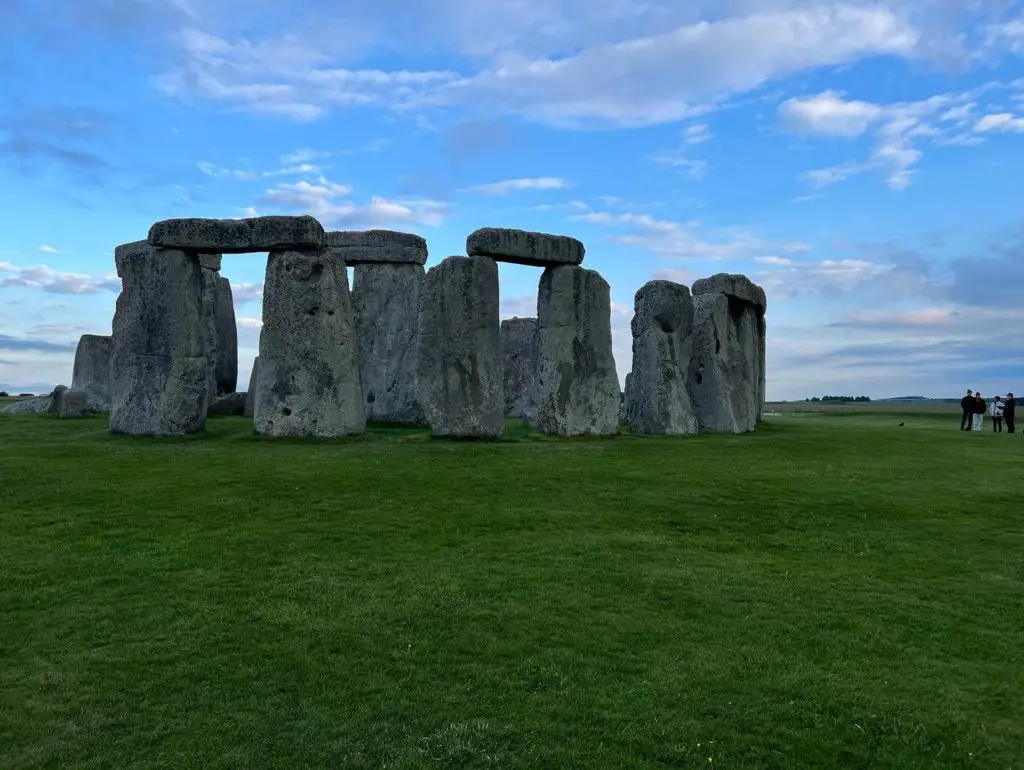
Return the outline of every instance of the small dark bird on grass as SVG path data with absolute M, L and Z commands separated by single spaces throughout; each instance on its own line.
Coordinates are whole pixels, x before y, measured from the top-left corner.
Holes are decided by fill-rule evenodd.
M 902 422 L 896 427 L 903 427 L 905 423 L 903 422 Z

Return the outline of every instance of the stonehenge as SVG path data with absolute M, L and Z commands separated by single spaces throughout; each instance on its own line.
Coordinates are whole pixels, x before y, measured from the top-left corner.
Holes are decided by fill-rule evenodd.
M 110 408 L 111 375 L 110 368 L 112 345 L 112 336 L 84 334 L 80 338 L 76 351 L 74 362 L 71 389 L 86 391 L 90 409 L 100 412 L 107 412 Z
M 429 270 L 425 277 L 419 303 L 416 377 L 418 398 L 427 422 L 436 437 L 495 439 L 503 435 L 505 427 L 503 374 L 500 349 L 498 268 L 494 260 L 484 257 L 451 256 Z
M 326 250 L 285 250 L 271 251 L 268 259 L 263 308 L 263 324 L 259 346 L 259 364 L 255 389 L 253 422 L 256 433 L 273 436 L 337 437 L 363 433 L 366 421 L 358 363 L 358 349 L 353 319 L 346 266 L 343 260 Z
M 425 274 L 424 265 L 428 254 L 425 240 L 417 235 L 381 230 L 364 232 L 327 232 L 327 251 L 343 258 L 353 269 L 352 305 L 359 350 L 359 369 L 361 373 L 366 419 L 372 421 L 419 425 L 424 424 L 424 416 L 417 397 L 415 381 L 419 299 Z
M 209 415 L 249 417 L 255 434 L 277 437 L 339 437 L 362 434 L 368 421 L 427 426 L 436 437 L 497 440 L 504 435 L 506 418 L 518 418 L 538 432 L 563 437 L 616 435 L 624 421 L 633 434 L 691 435 L 700 432 L 744 433 L 754 430 L 763 418 L 766 380 L 766 292 L 743 275 L 722 273 L 698 280 L 691 288 L 665 280 L 648 281 L 634 296 L 631 367 L 621 391 L 612 348 L 610 285 L 599 273 L 584 267 L 585 245 L 571 237 L 500 228 L 480 228 L 466 237 L 466 256 L 449 256 L 427 270 L 428 245 L 420 235 L 384 230 L 326 232 L 313 216 L 270 216 L 236 220 L 182 219 L 154 222 L 146 239 L 116 246 L 113 259 L 123 287 L 116 301 L 111 336 L 82 335 L 76 350 L 71 389 L 60 386 L 49 396 L 7 406 L 5 413 L 48 411 L 61 418 L 108 411 L 110 432 L 148 436 L 179 436 L 203 430 Z M 238 340 L 231 284 L 220 272 L 224 255 L 266 252 L 262 332 L 246 392 L 238 393 Z M 499 262 L 540 268 L 536 317 L 499 319 Z
M 632 369 L 627 381 L 626 419 L 633 433 L 650 434 L 688 435 L 698 433 L 698 422 L 694 414 L 687 389 L 692 343 L 694 307 L 689 288 L 666 280 L 655 280 L 647 283 L 636 292 L 632 324 Z
M 619 433 L 620 389 L 612 348 L 610 286 L 597 272 L 571 265 L 546 268 L 540 280 L 538 299 L 537 343 L 538 347 L 536 428 L 543 433 L 565 436 L 595 435 L 608 436 Z
M 514 318 L 501 321 L 500 330 L 500 341 L 502 354 L 505 409 L 505 417 L 524 419 L 529 424 L 536 414 L 535 394 L 537 366 L 537 318 Z

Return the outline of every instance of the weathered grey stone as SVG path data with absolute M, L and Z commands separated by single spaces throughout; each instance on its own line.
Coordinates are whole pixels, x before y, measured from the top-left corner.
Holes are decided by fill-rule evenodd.
M 688 376 L 688 389 L 693 409 L 701 430 L 709 432 L 740 433 L 753 431 L 757 423 L 761 386 L 758 310 L 753 304 L 725 294 L 701 294 L 694 297 L 694 322 L 693 347 Z
M 499 438 L 504 433 L 504 401 L 499 329 L 499 294 L 497 265 L 492 259 L 452 256 L 430 269 L 425 277 L 419 309 L 417 357 L 417 387 L 418 399 L 434 435 L 456 438 Z
M 89 402 L 89 395 L 85 390 L 72 388 L 64 391 L 61 396 L 57 416 L 62 419 L 69 418 L 80 418 L 89 414 L 95 410 L 90 409 Z
M 506 417 L 520 418 L 530 422 L 536 417 L 536 394 L 538 358 L 537 353 L 537 318 L 515 318 L 501 321 L 500 332 L 503 366 L 503 380 Z
M 467 239 L 467 253 L 471 256 L 486 256 L 498 261 L 540 267 L 563 265 L 579 265 L 584 261 L 585 249 L 583 243 L 575 238 L 504 228 L 481 228 L 470 234 Z
M 763 420 L 766 397 L 766 321 L 764 313 L 757 313 L 758 328 L 757 332 L 759 347 L 759 377 L 757 411 L 757 416 L 756 421 L 759 425 Z
M 228 279 L 218 275 L 216 280 L 214 308 L 217 336 L 217 356 L 215 370 L 215 378 L 217 385 L 217 393 L 221 395 L 234 392 L 237 386 L 238 366 L 237 343 L 237 326 L 231 286 Z
M 54 390 L 50 395 L 51 399 L 47 407 L 46 412 L 49 414 L 58 414 L 60 411 L 64 393 L 68 390 L 67 386 L 61 384 L 56 386 Z
M 326 233 L 325 246 L 332 254 L 344 259 L 348 266 L 385 263 L 424 265 L 428 256 L 427 242 L 420 235 L 386 230 L 370 230 L 368 231 L 335 231 Z
M 126 269 L 129 262 L 133 260 L 147 260 L 151 252 L 152 248 L 147 240 L 141 240 L 120 245 L 115 248 L 115 262 L 116 272 L 119 278 L 124 278 Z
M 259 358 L 257 355 L 254 359 L 248 386 L 244 408 L 244 416 L 252 417 L 254 414 L 256 391 L 256 387 L 258 379 L 258 372 Z
M 365 429 L 365 415 L 358 365 L 358 352 L 345 262 L 322 251 L 283 250 L 270 252 L 267 266 L 254 411 L 254 428 L 259 435 L 335 437 L 362 433 Z
M 719 273 L 707 278 L 699 279 L 693 283 L 692 292 L 693 297 L 704 294 L 724 294 L 735 299 L 755 306 L 762 314 L 766 312 L 767 306 L 766 295 L 763 288 L 755 284 L 742 274 L 735 274 Z
M 538 296 L 538 395 L 536 427 L 540 432 L 565 436 L 594 435 L 616 435 L 619 430 L 620 389 L 612 350 L 610 286 L 597 272 L 569 265 L 546 268 L 540 280 Z
M 222 266 L 222 255 L 218 254 L 212 254 L 200 253 L 198 256 L 201 267 L 209 270 L 220 271 Z
M 0 413 L 7 414 L 38 414 L 46 412 L 54 399 L 49 395 L 21 399 L 11 403 L 0 409 Z
M 112 346 L 112 337 L 86 334 L 81 336 L 76 350 L 71 389 L 84 390 L 88 395 L 89 408 L 94 411 L 108 412 L 110 408 L 110 362 Z
M 294 249 L 319 249 L 323 245 L 324 231 L 320 223 L 310 215 L 300 216 L 267 216 L 242 219 L 226 219 L 222 220 L 197 218 L 171 219 L 154 223 L 150 229 L 148 239 L 149 244 L 165 248 L 222 254 L 256 252 L 283 251 Z
M 694 307 L 688 287 L 668 281 L 656 280 L 645 284 L 635 294 L 632 324 L 632 368 L 628 391 L 627 418 L 632 434 L 647 434 L 690 435 L 698 433 L 698 423 L 692 409 L 687 389 L 687 373 L 691 356 Z
M 419 299 L 424 277 L 424 268 L 418 264 L 367 264 L 355 266 L 352 294 L 353 313 L 359 348 L 359 364 L 367 420 L 415 425 L 421 425 L 425 422 L 423 412 L 418 403 L 415 380 Z
M 122 291 L 117 301 L 113 322 L 111 358 L 111 401 L 110 430 L 115 433 L 163 436 L 181 435 L 201 430 L 205 423 L 207 400 L 206 360 L 203 341 L 203 325 L 200 307 L 203 281 L 201 268 L 195 255 L 172 249 L 148 248 L 134 250 L 130 259 L 121 260 Z
M 247 393 L 233 392 L 216 397 L 208 407 L 208 416 L 242 416 L 245 412 Z
M 204 268 L 201 272 L 202 280 L 202 291 L 200 299 L 200 309 L 203 326 L 203 338 L 204 352 L 206 359 L 206 375 L 208 394 L 208 400 L 207 407 L 214 402 L 219 393 L 217 381 L 217 366 L 219 354 L 219 338 L 216 311 L 217 289 L 217 273 Z

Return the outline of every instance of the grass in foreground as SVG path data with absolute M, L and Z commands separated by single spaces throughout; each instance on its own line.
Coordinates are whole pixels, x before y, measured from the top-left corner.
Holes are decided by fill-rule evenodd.
M 379 428 L 364 438 L 338 442 L 258 440 L 242 418 L 214 419 L 201 438 L 161 441 L 110 436 L 104 418 L 0 417 L 0 767 L 256 766 L 425 767 L 1013 767 L 1024 757 L 1024 539 L 1021 525 L 1024 437 L 962 434 L 948 418 L 859 415 L 777 417 L 751 436 L 560 441 L 513 429 L 508 440 L 488 445 L 434 441 L 421 431 Z

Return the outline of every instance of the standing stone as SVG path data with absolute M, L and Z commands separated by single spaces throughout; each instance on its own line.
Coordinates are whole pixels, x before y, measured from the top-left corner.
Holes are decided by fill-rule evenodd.
M 504 431 L 504 396 L 499 329 L 499 293 L 497 264 L 491 259 L 452 256 L 430 269 L 425 277 L 419 309 L 416 375 L 418 399 L 434 435 L 456 438 L 500 438 Z
M 425 274 L 421 264 L 364 263 L 355 266 L 352 294 L 353 312 L 359 348 L 359 364 L 367 420 L 415 425 L 423 425 L 424 417 L 417 398 L 415 378 L 419 298 Z
M 690 435 L 698 433 L 698 424 L 693 412 L 687 390 L 687 372 L 691 356 L 694 307 L 688 287 L 666 280 L 649 281 L 635 293 L 632 341 L 633 358 L 626 411 L 631 432 L 638 434 Z
M 111 399 L 110 428 L 112 432 L 136 435 L 172 436 L 200 431 L 205 424 L 207 401 L 207 366 L 204 346 L 203 321 L 200 307 L 203 288 L 202 269 L 196 256 L 179 250 L 144 247 L 130 243 L 116 256 L 123 289 L 117 301 L 113 322 L 111 358 Z
M 251 417 L 254 415 L 256 392 L 256 388 L 258 379 L 258 372 L 259 358 L 257 355 L 254 359 L 245 400 L 244 411 L 244 416 Z
M 89 408 L 94 411 L 107 413 L 110 409 L 110 363 L 113 337 L 87 334 L 81 336 L 75 355 L 71 389 L 84 390 L 88 395 Z
M 612 349 L 610 285 L 595 271 L 567 265 L 546 268 L 540 280 L 538 296 L 538 395 L 536 427 L 540 432 L 565 436 L 594 435 L 615 435 L 619 432 L 620 389 Z
M 695 307 L 693 345 L 688 382 L 690 399 L 701 430 L 710 432 L 741 433 L 754 430 L 763 411 L 764 373 L 763 319 L 766 303 L 765 292 L 742 275 L 719 274 L 696 282 L 693 287 Z
M 219 354 L 219 339 L 216 313 L 217 273 L 204 267 L 201 271 L 202 281 L 202 291 L 200 299 L 201 314 L 203 325 L 203 334 L 204 350 L 207 362 L 206 373 L 208 393 L 208 406 L 214 402 L 218 394 L 217 376 L 217 365 Z
M 216 278 L 216 285 L 214 305 L 214 313 L 216 321 L 217 343 L 217 356 L 215 368 L 215 378 L 219 395 L 236 392 L 238 374 L 237 329 L 236 318 L 230 281 L 219 274 Z
M 365 418 L 358 364 L 358 352 L 345 262 L 322 251 L 272 251 L 268 258 L 254 408 L 254 426 L 257 433 L 274 436 L 336 437 L 364 433 Z
M 500 332 L 503 366 L 503 381 L 506 417 L 519 418 L 530 421 L 536 416 L 536 392 L 538 359 L 537 350 L 537 318 L 515 318 L 501 321 Z

